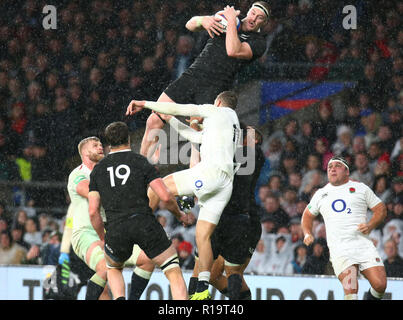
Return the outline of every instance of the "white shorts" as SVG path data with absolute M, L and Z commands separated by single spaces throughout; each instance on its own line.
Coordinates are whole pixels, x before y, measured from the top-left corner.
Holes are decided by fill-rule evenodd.
M 197 197 L 200 208 L 198 219 L 210 222 L 214 224 L 218 224 L 220 217 L 232 194 L 232 179 L 223 171 L 216 167 L 206 166 L 202 162 L 191 168 L 173 173 L 173 178 L 175 182 L 179 196 L 189 195 L 193 195 Z
M 347 250 L 344 255 L 333 257 L 330 251 L 330 260 L 332 264 L 335 274 L 337 277 L 345 270 L 349 267 L 353 265 L 358 265 L 360 272 L 366 269 L 373 267 L 380 266 L 384 266 L 383 262 L 376 248 L 374 247 L 369 247 L 364 249 L 362 248 L 357 249 Z

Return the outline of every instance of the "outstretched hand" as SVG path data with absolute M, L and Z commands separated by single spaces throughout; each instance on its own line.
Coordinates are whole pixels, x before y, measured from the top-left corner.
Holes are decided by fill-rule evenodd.
M 144 108 L 145 104 L 145 103 L 144 99 L 143 101 L 132 100 L 127 108 L 126 114 L 127 116 L 132 115 L 140 111 Z

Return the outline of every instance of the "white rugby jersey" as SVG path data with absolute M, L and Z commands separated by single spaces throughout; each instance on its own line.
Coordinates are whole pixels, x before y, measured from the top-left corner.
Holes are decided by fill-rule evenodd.
M 315 215 L 321 214 L 323 216 L 326 228 L 326 233 L 327 243 L 332 257 L 343 255 L 351 249 L 363 249 L 373 245 L 369 237 L 357 230 L 359 224 L 368 222 L 366 220 L 368 208 L 372 208 L 381 202 L 381 201 L 368 186 L 363 183 L 349 180 L 349 182 L 339 186 L 334 186 L 329 183 L 314 194 L 308 206 L 309 211 Z
M 189 135 L 189 141 L 197 143 L 201 143 L 200 154 L 201 163 L 218 167 L 225 172 L 232 178 L 235 172 L 234 167 L 234 156 L 237 148 L 240 144 L 240 124 L 236 113 L 233 109 L 226 107 L 218 107 L 208 104 L 202 105 L 169 103 L 161 102 L 151 102 L 147 101 L 145 107 L 164 114 L 201 117 L 203 118 L 203 130 L 197 133 L 192 128 L 193 134 Z M 187 127 L 186 125 L 178 123 L 175 119 L 171 119 L 170 124 L 176 126 Z

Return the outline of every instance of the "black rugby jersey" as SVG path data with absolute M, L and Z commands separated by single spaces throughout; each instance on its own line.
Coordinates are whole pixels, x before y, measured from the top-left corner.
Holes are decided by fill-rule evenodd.
M 256 146 L 255 151 L 255 168 L 253 173 L 249 175 L 242 175 L 236 174 L 234 175 L 233 188 L 232 194 L 230 199 L 222 214 L 223 215 L 235 215 L 245 213 L 247 213 L 251 216 L 257 216 L 257 206 L 255 200 L 255 195 L 254 193 L 258 177 L 259 177 L 261 169 L 263 166 L 265 160 L 264 155 L 260 148 L 261 147 Z M 241 167 L 245 167 L 247 164 L 246 162 L 241 165 Z M 245 151 L 247 147 L 243 147 Z
M 135 214 L 153 214 L 149 206 L 149 201 L 147 194 L 148 184 L 156 179 L 161 177 L 155 167 L 151 165 L 145 157 L 128 150 L 110 153 L 96 165 L 91 173 L 89 191 L 98 191 L 100 195 L 102 205 L 105 210 L 107 224 L 127 218 Z
M 195 77 L 200 81 L 202 85 L 213 83 L 218 86 L 223 87 L 231 87 L 237 72 L 244 66 L 262 56 L 266 49 L 266 43 L 265 38 L 262 34 L 255 32 L 239 32 L 238 36 L 241 42 L 247 42 L 250 46 L 252 50 L 253 56 L 251 60 L 239 59 L 230 57 L 227 55 L 225 42 L 226 34 L 224 33 L 219 36 L 216 35 L 208 40 L 202 51 L 189 68 L 185 72 Z

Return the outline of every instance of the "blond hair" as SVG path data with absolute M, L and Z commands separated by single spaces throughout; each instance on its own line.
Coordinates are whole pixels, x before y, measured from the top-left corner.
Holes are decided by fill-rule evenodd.
M 85 138 L 79 142 L 78 147 L 78 151 L 81 158 L 82 158 L 82 149 L 88 142 L 93 141 L 100 141 L 100 139 L 99 138 L 95 136 L 93 136 Z

